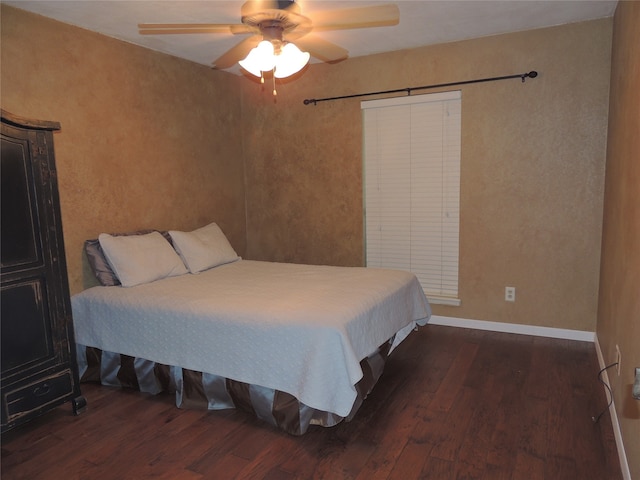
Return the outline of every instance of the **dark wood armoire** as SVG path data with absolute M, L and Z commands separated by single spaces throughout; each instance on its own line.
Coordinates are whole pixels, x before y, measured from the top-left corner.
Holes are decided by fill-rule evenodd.
M 73 413 L 78 414 L 87 404 L 80 391 L 61 219 L 53 143 L 53 131 L 61 129 L 57 122 L 28 120 L 2 111 L 0 168 L 1 220 L 0 230 L 1 332 L 1 428 L 3 433 L 66 402 L 71 402 Z

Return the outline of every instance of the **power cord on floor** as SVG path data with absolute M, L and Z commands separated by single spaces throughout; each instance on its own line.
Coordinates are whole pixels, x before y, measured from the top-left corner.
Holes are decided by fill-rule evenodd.
M 609 401 L 607 407 L 596 417 L 592 417 L 592 421 L 595 423 L 598 423 L 600 419 L 606 412 L 610 407 L 613 401 L 612 391 L 610 387 L 602 378 L 602 373 L 610 368 L 618 365 L 618 362 L 615 362 L 601 369 L 598 374 L 598 379 L 606 388 L 609 394 Z

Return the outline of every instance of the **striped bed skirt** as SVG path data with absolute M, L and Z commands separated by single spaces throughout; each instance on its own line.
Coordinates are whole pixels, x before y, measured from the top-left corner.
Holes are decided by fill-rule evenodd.
M 344 417 L 307 406 L 288 393 L 261 386 L 248 384 L 208 373 L 194 371 L 175 366 L 164 365 L 148 360 L 80 345 L 76 346 L 81 382 L 96 382 L 106 386 L 132 388 L 144 393 L 157 394 L 164 392 L 175 393 L 177 408 L 218 410 L 236 408 L 246 411 L 266 422 L 293 435 L 303 435 L 311 425 L 329 427 L 352 419 L 381 376 L 393 339 L 380 347 L 371 355 L 360 362 L 364 377 L 356 384 L 357 397 L 348 416 Z

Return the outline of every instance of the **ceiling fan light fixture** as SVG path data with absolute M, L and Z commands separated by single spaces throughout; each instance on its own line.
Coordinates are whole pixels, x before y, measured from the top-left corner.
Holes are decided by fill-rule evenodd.
M 275 65 L 274 76 L 277 78 L 285 78 L 294 74 L 301 70 L 308 62 L 310 58 L 310 54 L 307 52 L 302 52 L 294 43 L 286 43 L 282 48 L 280 54 L 275 57 Z
M 302 52 L 294 43 L 285 43 L 277 54 L 271 41 L 263 40 L 254 48 L 250 52 L 245 59 L 239 61 L 240 66 L 253 75 L 257 77 L 262 77 L 264 71 L 274 71 L 275 78 L 285 78 L 299 72 L 308 62 L 311 55 L 307 52 Z

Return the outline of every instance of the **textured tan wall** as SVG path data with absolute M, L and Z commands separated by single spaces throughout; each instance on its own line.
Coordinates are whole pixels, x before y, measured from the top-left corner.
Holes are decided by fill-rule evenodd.
M 617 414 L 632 478 L 640 478 L 640 401 L 632 399 L 631 393 L 635 367 L 640 367 L 640 92 L 640 2 L 619 2 L 614 18 L 609 125 L 604 210 L 604 216 L 597 335 L 606 365 L 614 362 L 616 357 L 615 346 L 619 345 L 622 357 L 620 377 L 613 368 L 607 372 L 612 385 Z
M 279 87 L 275 104 L 269 88 L 244 79 L 243 98 L 243 127 L 245 134 L 245 150 L 248 256 L 259 259 L 324 264 L 363 265 L 362 147 L 360 99 L 342 100 L 304 107 L 302 100 L 505 75 L 537 70 L 540 76 L 523 84 L 518 80 L 462 86 L 463 110 L 460 281 L 461 307 L 434 306 L 435 314 L 463 318 L 594 331 L 596 322 L 607 120 L 612 19 L 601 20 L 352 59 L 335 65 L 312 65 L 298 78 Z M 517 287 L 517 302 L 504 303 L 504 286 Z
M 83 265 L 82 247 L 84 239 L 93 238 L 101 232 L 120 232 L 144 228 L 191 229 L 212 221 L 219 223 L 241 256 L 245 251 L 244 181 L 240 132 L 228 126 L 240 123 L 239 86 L 235 76 L 144 49 L 2 5 L 1 16 L 2 54 L 2 108 L 18 116 L 61 122 L 62 130 L 54 135 L 64 234 L 71 292 L 75 293 L 95 280 Z

